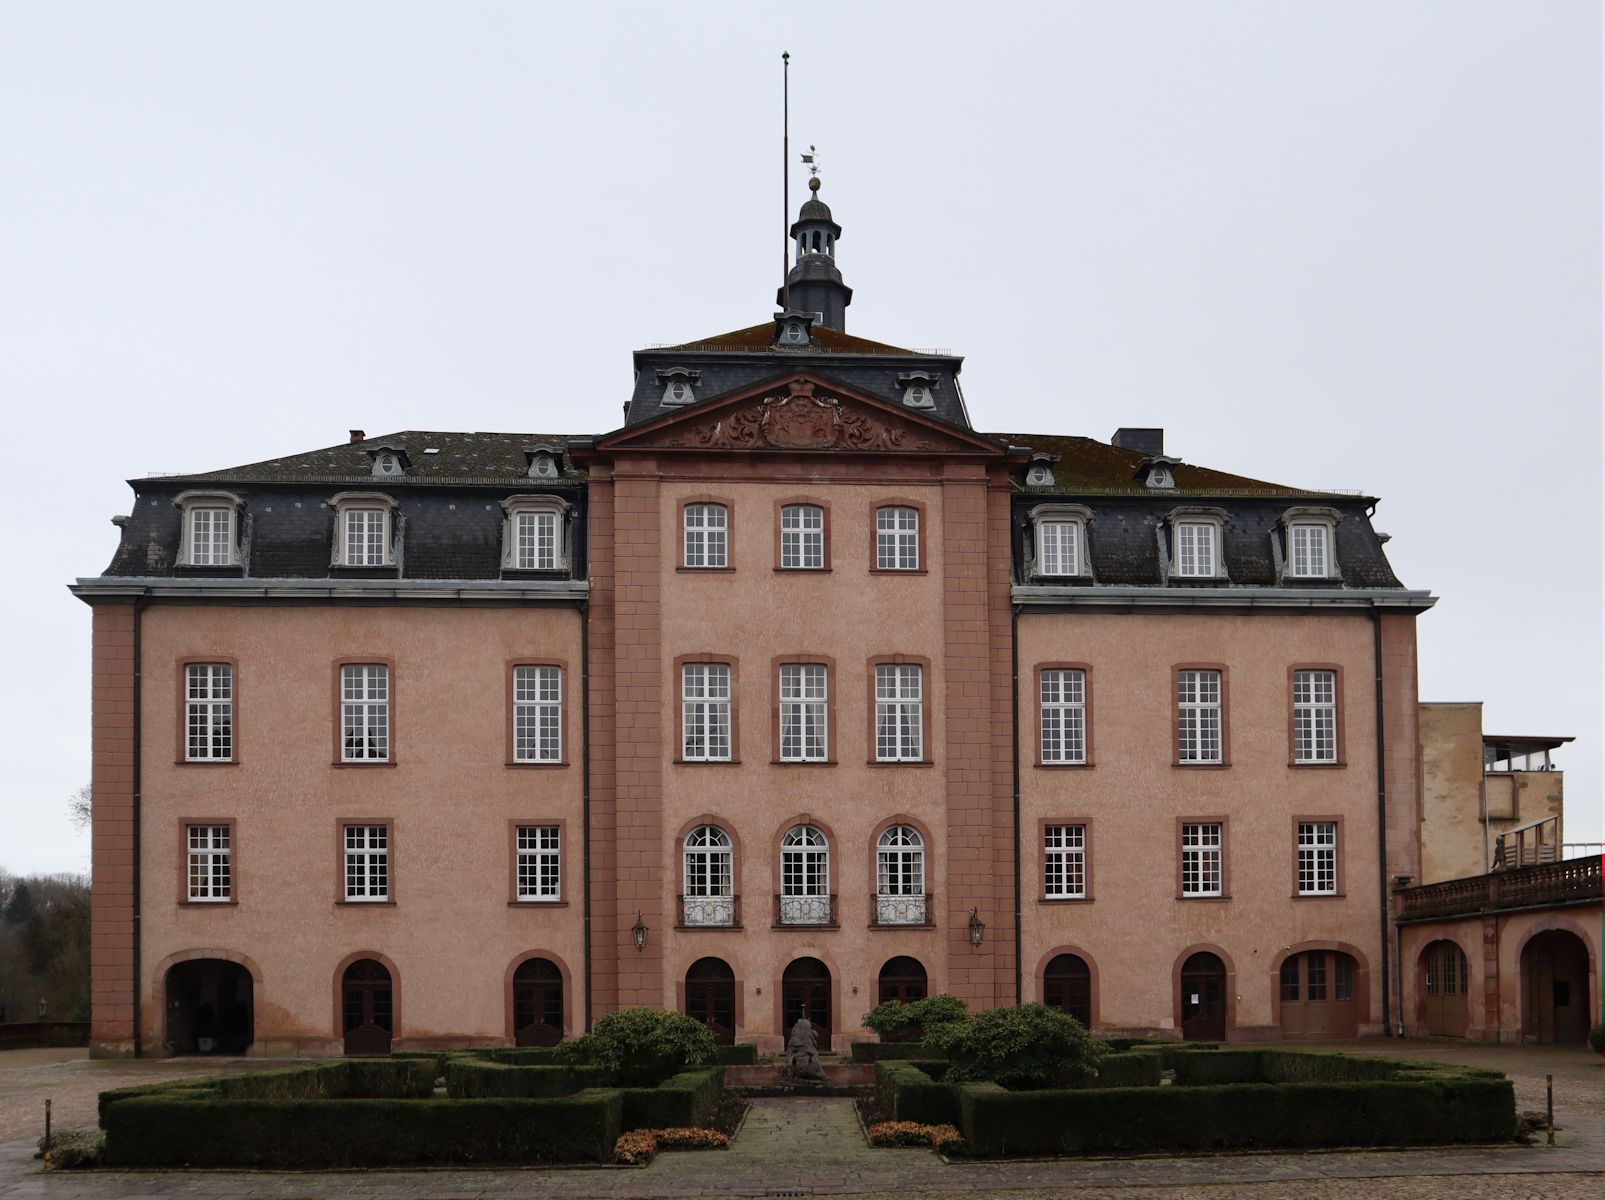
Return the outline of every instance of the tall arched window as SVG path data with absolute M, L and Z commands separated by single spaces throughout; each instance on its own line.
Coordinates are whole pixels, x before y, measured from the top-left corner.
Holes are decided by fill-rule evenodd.
M 928 920 L 925 889 L 925 850 L 922 836 L 912 825 L 892 825 L 880 835 L 877 844 L 877 873 L 876 924 L 926 924 Z
M 797 825 L 788 830 L 781 842 L 781 891 L 778 901 L 780 925 L 834 925 L 833 900 L 830 891 L 828 844 L 823 831 L 811 825 Z
M 717 826 L 706 825 L 695 828 L 686 838 L 684 844 L 684 891 L 682 897 L 682 925 L 733 925 L 735 921 L 735 899 L 733 893 L 732 844 L 728 834 Z

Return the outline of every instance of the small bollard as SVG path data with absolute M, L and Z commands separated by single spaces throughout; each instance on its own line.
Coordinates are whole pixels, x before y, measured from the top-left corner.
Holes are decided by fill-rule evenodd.
M 1555 1136 L 1553 1116 L 1553 1074 L 1546 1074 L 1546 1107 L 1547 1143 L 1550 1147 L 1555 1145 Z
M 48 1170 L 52 1168 L 52 1133 L 51 1129 L 52 1115 L 52 1101 L 47 1098 L 45 1102 L 45 1129 L 43 1155 L 43 1169 Z

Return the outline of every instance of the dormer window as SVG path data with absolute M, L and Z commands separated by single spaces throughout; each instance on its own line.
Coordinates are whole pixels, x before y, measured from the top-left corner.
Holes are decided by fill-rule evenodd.
M 1173 474 L 1169 468 L 1161 465 L 1154 465 L 1149 468 L 1145 482 L 1145 486 L 1151 489 L 1171 489 L 1175 486 Z
M 807 344 L 809 340 L 808 329 L 800 322 L 787 322 L 782 327 L 781 340 L 784 344 L 793 345 Z
M 1080 505 L 1040 505 L 1030 513 L 1034 535 L 1034 559 L 1033 574 L 1044 577 L 1082 577 L 1090 574 L 1086 550 L 1086 525 L 1091 515 L 1090 509 Z
M 935 408 L 934 391 L 939 381 L 938 376 L 927 372 L 920 371 L 899 374 L 896 379 L 903 390 L 902 402 L 907 407 L 924 409 Z
M 775 340 L 778 347 L 808 347 L 811 342 L 811 327 L 816 319 L 816 314 L 802 311 L 788 311 L 775 315 L 776 326 Z
M 1180 460 L 1160 455 L 1153 455 L 1142 460 L 1137 472 L 1137 477 L 1145 488 L 1156 490 L 1167 490 L 1174 489 L 1176 485 L 1172 467 L 1180 464 Z
M 1176 510 L 1169 518 L 1171 550 L 1169 572 L 1171 576 L 1187 578 L 1224 579 L 1226 575 L 1221 549 L 1225 513 L 1215 509 Z
M 180 494 L 174 502 L 182 512 L 179 560 L 180 565 L 198 567 L 234 567 L 240 565 L 238 513 L 243 507 L 242 501 L 232 493 L 191 491 Z
M 376 477 L 398 477 L 404 475 L 410 464 L 406 451 L 390 445 L 378 445 L 365 448 L 372 461 L 371 474 Z
M 395 566 L 394 541 L 394 515 L 396 504 L 392 497 L 379 493 L 346 492 L 338 494 L 329 502 L 336 512 L 336 524 L 331 564 L 336 567 L 359 568 L 382 568 Z
M 512 496 L 502 503 L 505 511 L 503 569 L 523 571 L 554 571 L 566 569 L 568 563 L 565 531 L 566 501 L 554 496 Z
M 681 406 L 693 403 L 696 399 L 695 388 L 701 372 L 680 368 L 657 371 L 657 377 L 664 386 L 664 391 L 661 403 L 665 406 Z
M 1283 516 L 1285 573 L 1287 577 L 1310 579 L 1330 579 L 1338 576 L 1335 554 L 1335 529 L 1342 516 L 1335 509 L 1319 507 L 1289 509 Z
M 1050 487 L 1055 486 L 1056 481 L 1052 466 L 1055 457 L 1045 454 L 1039 453 L 1032 456 L 1026 475 L 1026 485 L 1033 487 Z
M 552 479 L 560 475 L 560 454 L 554 447 L 544 446 L 536 446 L 525 450 L 527 465 L 526 475 L 531 478 Z

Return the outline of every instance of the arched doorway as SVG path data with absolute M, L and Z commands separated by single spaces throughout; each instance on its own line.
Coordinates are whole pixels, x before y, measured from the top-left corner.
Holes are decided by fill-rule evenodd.
M 513 999 L 515 1044 L 519 1046 L 553 1046 L 562 1040 L 564 1021 L 564 985 L 561 971 L 551 960 L 536 957 L 526 960 L 515 969 L 513 980 Z
M 1359 1006 L 1356 997 L 1356 961 L 1349 954 L 1334 950 L 1316 949 L 1290 954 L 1282 963 L 1279 974 L 1281 1028 L 1285 1037 L 1315 1039 L 1356 1037 L 1358 1032 Z
M 887 961 L 881 969 L 878 979 L 878 1002 L 884 1003 L 893 999 L 907 1003 L 925 998 L 928 991 L 928 979 L 926 970 L 918 960 L 908 956 L 898 956 Z
M 732 968 L 720 958 L 706 957 L 695 961 L 687 971 L 685 983 L 685 1013 L 709 1027 L 719 1045 L 732 1045 L 735 1037 L 735 983 Z
M 172 1054 L 243 1054 L 254 1039 L 253 987 L 250 972 L 239 963 L 216 958 L 199 958 L 177 963 L 168 970 L 165 979 L 165 1044 Z
M 1419 961 L 1422 989 L 1422 1023 L 1430 1036 L 1466 1037 L 1469 1023 L 1469 986 L 1467 957 L 1456 943 L 1445 939 L 1432 942 L 1423 950 Z
M 1091 1028 L 1091 975 L 1089 965 L 1080 957 L 1073 954 L 1060 954 L 1053 958 L 1044 969 L 1043 984 L 1043 1002 L 1048 1006 L 1059 1010 L 1074 1018 L 1087 1028 Z
M 819 959 L 806 957 L 795 960 L 785 968 L 782 979 L 783 1036 L 787 1034 L 798 1019 L 806 1014 L 814 1027 L 820 1051 L 825 1053 L 830 1049 L 831 1019 L 831 977 L 829 969 Z
M 1523 1038 L 1529 1042 L 1569 1044 L 1585 1041 L 1589 1025 L 1589 950 L 1581 938 L 1568 930 L 1548 930 L 1532 936 L 1523 949 L 1521 959 L 1523 1006 Z
M 1185 1040 L 1224 1040 L 1226 1027 L 1226 969 L 1221 959 L 1212 952 L 1200 951 L 1188 957 L 1182 966 L 1180 974 L 1182 1033 Z
M 353 962 L 345 971 L 342 978 L 342 1021 L 345 1055 L 381 1055 L 390 1053 L 393 1030 L 393 984 L 389 971 L 378 961 L 365 958 Z

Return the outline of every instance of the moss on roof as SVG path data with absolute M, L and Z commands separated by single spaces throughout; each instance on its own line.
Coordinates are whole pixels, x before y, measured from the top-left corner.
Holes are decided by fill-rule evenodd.
M 775 349 L 775 324 L 771 321 L 742 329 L 665 348 L 678 351 L 763 350 Z M 853 336 L 838 330 L 816 326 L 813 330 L 813 349 L 841 353 L 916 355 L 915 351 Z

